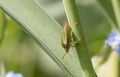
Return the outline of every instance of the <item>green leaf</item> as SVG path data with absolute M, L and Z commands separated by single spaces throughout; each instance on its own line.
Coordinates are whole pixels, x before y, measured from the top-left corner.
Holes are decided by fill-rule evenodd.
M 67 72 L 68 77 L 81 77 L 81 69 L 78 60 L 75 50 L 76 49 L 72 49 L 71 48 L 70 53 L 73 57 L 74 58 L 69 57 L 67 54 L 64 59 L 64 61 L 62 58 L 65 52 L 66 51 L 62 48 L 60 38 L 61 38 L 60 35 L 61 28 L 59 24 L 56 23 L 54 19 L 49 16 L 43 9 L 39 4 L 39 6 L 32 0 L 11 0 L 13 1 L 5 0 L 0 0 L 0 5 L 6 12 L 7 13 L 12 17 L 18 22 L 20 23 L 22 28 L 31 36 L 48 55 L 63 69 L 66 74 Z M 72 62 L 71 60 L 72 59 Z

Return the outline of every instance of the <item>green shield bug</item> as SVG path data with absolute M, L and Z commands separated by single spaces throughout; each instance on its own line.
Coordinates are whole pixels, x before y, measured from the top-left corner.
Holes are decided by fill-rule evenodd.
M 64 57 L 69 51 L 70 47 L 75 46 L 75 44 L 78 44 L 80 42 L 81 38 L 77 41 L 73 41 L 73 31 L 76 25 L 77 24 L 74 25 L 72 29 L 70 27 L 67 21 L 65 21 L 65 22 L 62 29 L 61 34 L 61 42 L 62 46 L 65 50 L 65 52 L 66 52 L 62 58 L 64 58 Z M 71 54 L 70 56 L 72 57 Z

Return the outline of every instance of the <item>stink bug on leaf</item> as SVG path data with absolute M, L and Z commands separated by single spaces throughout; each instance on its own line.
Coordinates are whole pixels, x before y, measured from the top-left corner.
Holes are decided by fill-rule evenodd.
M 81 38 L 77 41 L 74 41 L 73 38 L 73 31 L 76 25 L 77 24 L 74 25 L 72 29 L 70 27 L 68 23 L 69 22 L 65 22 L 63 26 L 63 28 L 61 34 L 61 43 L 66 52 L 62 58 L 64 58 L 64 57 L 69 51 L 70 47 L 75 46 L 75 44 L 78 44 L 80 42 Z M 70 56 L 72 57 L 71 54 Z

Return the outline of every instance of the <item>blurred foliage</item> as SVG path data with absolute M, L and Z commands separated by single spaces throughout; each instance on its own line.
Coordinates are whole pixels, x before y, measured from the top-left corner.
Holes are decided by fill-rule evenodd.
M 0 60 L 5 62 L 4 63 L 7 71 L 8 70 L 14 70 L 14 71 L 23 73 L 24 77 L 49 77 L 47 76 L 52 77 L 65 77 L 63 76 L 61 71 L 58 70 L 60 70 L 52 60 L 48 58 L 50 60 L 46 60 L 51 62 L 51 64 L 49 64 L 49 67 L 51 67 L 51 69 L 47 67 L 45 71 L 42 70 L 45 69 L 45 68 L 49 62 L 46 62 L 42 61 L 46 55 L 44 54 L 46 53 L 40 52 L 41 50 L 37 45 L 37 44 L 32 41 L 30 37 L 25 34 L 23 30 L 19 27 L 19 24 L 18 24 L 12 20 L 10 19 L 8 19 L 7 24 L 5 35 L 5 37 L 2 44 L 0 48 Z M 44 62 L 45 64 L 46 66 L 44 66 Z M 42 67 L 43 65 L 44 67 L 44 68 Z

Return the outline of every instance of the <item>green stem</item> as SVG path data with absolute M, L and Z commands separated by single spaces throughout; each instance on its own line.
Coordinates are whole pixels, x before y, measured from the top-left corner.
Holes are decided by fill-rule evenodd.
M 82 77 L 96 77 L 96 75 L 93 69 L 93 67 L 89 56 L 87 46 L 85 40 L 83 29 L 83 27 L 81 26 L 78 12 L 77 7 L 75 1 L 76 0 L 63 0 L 64 5 L 68 21 L 71 28 L 77 24 L 75 28 L 73 34 L 74 32 L 74 40 L 76 40 L 80 39 L 80 37 L 84 39 L 81 41 L 81 45 L 80 46 L 76 46 L 76 48 L 80 64 L 80 66 L 82 69 Z
M 5 63 L 1 62 L 0 67 L 0 73 L 2 77 L 5 77 L 5 69 L 4 64 Z
M 6 21 L 6 20 L 5 16 L 2 10 L 0 8 L 0 46 L 2 42 L 5 34 Z

